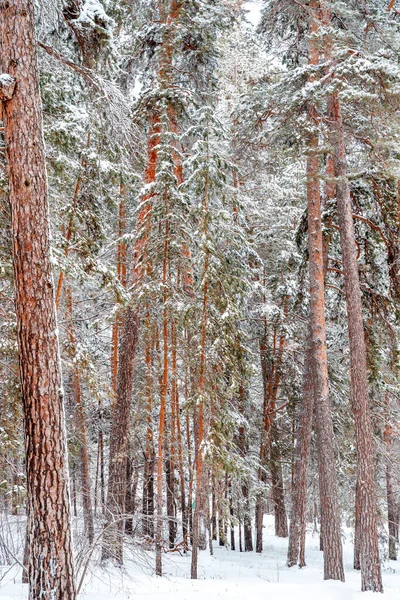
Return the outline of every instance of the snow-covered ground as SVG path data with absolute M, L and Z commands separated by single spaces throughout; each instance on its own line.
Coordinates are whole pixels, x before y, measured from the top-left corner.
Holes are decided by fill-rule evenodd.
M 87 577 L 80 596 L 81 600 L 213 600 L 219 599 L 234 600 L 303 600 L 350 600 L 371 598 L 373 593 L 360 593 L 360 574 L 352 569 L 352 545 L 349 540 L 344 547 L 346 583 L 323 581 L 323 564 L 318 537 L 310 534 L 307 541 L 307 567 L 303 569 L 293 568 L 289 569 L 285 566 L 287 541 L 275 538 L 272 534 L 273 522 L 272 517 L 266 517 L 265 528 L 264 550 L 262 554 L 233 552 L 224 548 L 214 546 L 214 558 L 207 552 L 200 552 L 198 581 L 190 580 L 190 556 L 164 555 L 164 578 L 158 578 L 150 573 L 155 558 L 150 554 L 140 553 L 135 564 L 130 561 L 125 570 L 95 568 Z M 0 584 L 0 600 L 21 600 L 27 598 L 27 587 L 20 584 L 20 574 L 14 569 L 5 574 L 7 569 L 1 567 L 3 578 Z M 400 600 L 400 560 L 398 566 L 395 561 L 385 565 L 383 573 L 386 600 Z M 150 560 L 146 568 L 146 558 Z

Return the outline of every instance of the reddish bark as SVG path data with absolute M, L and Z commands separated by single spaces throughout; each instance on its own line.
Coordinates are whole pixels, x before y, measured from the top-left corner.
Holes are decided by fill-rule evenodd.
M 373 435 L 370 412 L 369 401 L 367 360 L 362 309 L 360 283 L 355 248 L 355 237 L 349 184 L 346 152 L 343 134 L 343 126 L 340 103 L 336 93 L 329 99 L 329 118 L 335 170 L 337 181 L 337 201 L 347 308 L 350 350 L 350 369 L 352 408 L 355 422 L 357 451 L 357 479 L 359 507 L 360 559 L 361 567 L 362 591 L 383 591 L 377 534 Z
M 42 123 L 42 113 L 38 79 L 33 2 L 29 0 L 16 0 L 0 3 L 1 72 L 9 75 L 11 79 L 0 88 L 0 98 L 2 102 L 11 209 L 15 297 L 21 382 L 24 414 L 30 557 L 29 567 L 30 599 L 49 598 L 56 600 L 74 600 L 76 596 L 71 537 L 69 485 L 61 372 L 54 293 L 54 285 L 50 256 L 48 195 Z
M 314 387 L 314 396 L 318 453 L 322 533 L 322 539 L 324 551 L 324 578 L 344 580 L 344 576 L 339 509 L 337 495 L 336 469 L 333 442 L 333 430 L 329 394 L 324 291 L 325 287 L 324 256 L 324 249 L 322 232 L 319 166 L 319 141 L 316 127 L 319 117 L 315 106 L 309 101 L 308 110 L 310 127 L 315 129 L 309 133 L 307 165 L 308 231 L 308 243 L 310 274 L 310 323 L 312 366 L 312 379 Z M 319 48 L 316 38 L 319 31 L 319 2 L 312 0 L 310 4 L 310 35 L 308 45 L 308 61 L 310 65 L 319 65 Z M 309 79 L 313 80 L 313 74 Z

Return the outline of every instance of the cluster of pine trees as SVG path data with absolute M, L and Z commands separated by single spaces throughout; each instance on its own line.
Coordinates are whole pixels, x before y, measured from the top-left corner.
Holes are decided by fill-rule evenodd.
M 400 11 L 393 0 L 264 0 L 257 29 L 249 22 L 246 2 L 234 0 L 0 0 L 0 328 L 0 502 L 2 515 L 27 515 L 23 578 L 30 583 L 30 598 L 74 599 L 88 563 L 81 556 L 121 565 L 134 544 L 155 550 L 155 573 L 161 576 L 164 552 L 191 553 L 191 578 L 197 578 L 198 553 L 216 540 L 233 550 L 262 552 L 264 513 L 274 513 L 276 536 L 288 538 L 288 565 L 306 565 L 305 534 L 310 522 L 320 533 L 325 579 L 344 580 L 341 527 L 354 527 L 354 567 L 361 570 L 362 590 L 382 591 L 381 561 L 397 557 L 400 514 L 399 406 L 400 228 Z M 82 523 L 79 536 L 72 538 L 71 521 Z M 16 559 L 5 546 L 0 555 Z M 81 559 L 73 566 L 79 541 Z

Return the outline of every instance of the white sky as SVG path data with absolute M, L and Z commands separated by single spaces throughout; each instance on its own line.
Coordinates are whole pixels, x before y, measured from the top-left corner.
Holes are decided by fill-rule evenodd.
M 261 0 L 251 0 L 244 3 L 245 8 L 249 11 L 247 14 L 247 19 L 255 26 L 257 26 L 260 20 L 260 14 L 262 6 L 261 4 Z

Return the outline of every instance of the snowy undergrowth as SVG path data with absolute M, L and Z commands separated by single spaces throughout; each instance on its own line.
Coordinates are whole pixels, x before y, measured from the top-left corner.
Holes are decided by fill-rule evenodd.
M 146 567 L 142 559 L 139 566 L 130 561 L 124 570 L 111 569 L 103 570 L 99 568 L 92 570 L 80 595 L 80 600 L 194 600 L 199 599 L 215 600 L 223 598 L 231 600 L 295 600 L 299 599 L 316 600 L 350 600 L 371 598 L 373 593 L 360 593 L 360 574 L 352 569 L 353 548 L 350 531 L 344 547 L 346 582 L 322 581 L 323 573 L 322 554 L 319 550 L 319 538 L 309 534 L 307 541 L 307 569 L 289 568 L 285 565 L 287 545 L 287 540 L 274 538 L 273 533 L 273 519 L 266 516 L 263 554 L 233 552 L 224 548 L 214 547 L 215 556 L 211 557 L 207 552 L 201 552 L 199 560 L 199 581 L 190 580 L 190 556 L 164 555 L 164 578 L 158 578 L 151 574 L 151 566 Z M 0 600 L 26 600 L 28 587 L 20 584 L 20 573 L 14 568 L 4 576 L 0 586 Z M 385 565 L 383 573 L 386 600 L 400 600 L 400 564 L 392 562 Z M 2 575 L 6 573 L 6 568 L 2 566 Z M 149 557 L 152 563 L 154 559 L 149 552 Z

